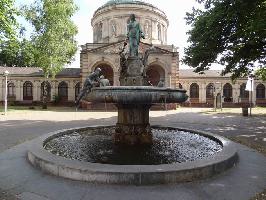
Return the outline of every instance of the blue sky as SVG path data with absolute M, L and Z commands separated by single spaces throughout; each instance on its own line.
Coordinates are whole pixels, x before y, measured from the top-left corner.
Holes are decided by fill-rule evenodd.
M 144 1 L 152 4 L 160 9 L 165 12 L 169 20 L 168 35 L 168 44 L 173 44 L 179 48 L 180 58 L 183 56 L 183 50 L 187 45 L 187 37 L 186 33 L 189 28 L 186 24 L 184 17 L 185 17 L 185 13 L 191 11 L 192 7 L 196 5 L 196 0 L 175 0 L 177 1 L 171 0 L 144 0 Z M 92 36 L 92 30 L 90 22 L 91 19 L 95 10 L 99 7 L 106 3 L 109 0 L 75 0 L 75 2 L 78 6 L 79 10 L 73 18 L 74 21 L 78 27 L 79 32 L 76 38 L 77 38 L 79 45 L 85 44 L 93 41 Z M 79 67 L 79 52 L 77 52 L 75 60 L 70 67 Z M 16 0 L 16 5 L 25 4 L 30 4 L 34 0 Z M 181 63 L 181 68 L 185 67 Z

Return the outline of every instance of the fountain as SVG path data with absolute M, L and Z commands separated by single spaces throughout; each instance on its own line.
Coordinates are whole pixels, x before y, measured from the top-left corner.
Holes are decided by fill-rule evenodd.
M 126 42 L 120 54 L 120 86 L 93 87 L 89 89 L 86 99 L 92 101 L 116 104 L 118 111 L 118 119 L 115 126 L 101 126 L 77 128 L 55 132 L 44 137 L 28 150 L 28 159 L 33 165 L 55 175 L 76 180 L 104 183 L 137 184 L 135 185 L 191 181 L 206 178 L 232 167 L 237 162 L 237 153 L 231 141 L 216 135 L 195 130 L 189 130 L 173 127 L 150 126 L 149 119 L 149 111 L 152 104 L 164 102 L 171 103 L 180 103 L 187 100 L 186 90 L 149 86 L 146 74 L 146 65 L 149 53 L 155 48 L 148 49 L 141 60 L 138 54 L 139 39 L 143 36 L 139 25 L 135 20 L 135 16 L 132 14 L 128 26 L 129 56 L 124 53 Z

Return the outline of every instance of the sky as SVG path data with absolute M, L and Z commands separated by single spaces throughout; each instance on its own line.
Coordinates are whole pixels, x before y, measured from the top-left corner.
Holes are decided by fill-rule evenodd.
M 169 22 L 167 42 L 170 45 L 174 45 L 179 48 L 180 58 L 183 58 L 184 47 L 188 46 L 187 41 L 188 36 L 186 34 L 190 27 L 186 25 L 186 22 L 184 18 L 186 16 L 186 12 L 190 12 L 192 9 L 192 7 L 197 5 L 196 1 L 194 0 L 144 0 L 144 2 L 150 3 L 165 12 L 168 18 Z M 109 0 L 74 0 L 77 5 L 78 5 L 79 9 L 73 17 L 73 19 L 78 28 L 79 33 L 76 37 L 79 45 L 82 45 L 86 43 L 92 43 L 93 39 L 93 33 L 91 25 L 91 19 L 94 13 L 97 9 Z M 69 67 L 79 67 L 79 51 L 75 55 L 75 60 Z M 34 1 L 32 0 L 16 0 L 16 5 L 24 4 L 28 4 Z M 189 68 L 181 63 L 180 64 L 180 68 Z
M 189 29 L 184 18 L 187 12 L 191 11 L 194 4 L 196 4 L 195 0 L 176 0 L 178 1 L 170 0 L 144 0 L 145 2 L 150 3 L 165 12 L 168 18 L 169 22 L 167 42 L 170 45 L 174 44 L 175 46 L 179 47 L 180 59 L 183 55 L 183 50 L 187 45 L 187 37 L 186 33 Z M 98 8 L 107 2 L 107 0 L 75 0 L 80 9 L 74 17 L 73 19 L 78 26 L 79 32 L 77 38 L 80 45 L 93 41 L 92 28 L 90 24 L 90 21 L 93 15 L 97 8 Z M 79 55 L 78 55 L 75 62 L 73 62 L 71 66 L 79 66 Z M 186 68 L 181 63 L 181 67 Z

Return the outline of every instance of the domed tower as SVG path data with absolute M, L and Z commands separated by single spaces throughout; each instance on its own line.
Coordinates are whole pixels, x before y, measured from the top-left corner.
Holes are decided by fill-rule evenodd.
M 101 68 L 104 76 L 110 81 L 111 85 L 120 85 L 119 79 L 120 63 L 120 58 L 119 54 L 126 38 L 128 21 L 131 14 L 135 14 L 137 20 L 140 24 L 145 35 L 145 39 L 141 39 L 139 47 L 139 55 L 142 56 L 145 51 L 153 45 L 156 50 L 150 54 L 147 63 L 147 74 L 152 85 L 157 86 L 160 81 L 164 79 L 165 87 L 178 88 L 179 68 L 179 55 L 176 47 L 172 45 L 167 45 L 167 31 L 169 23 L 166 15 L 163 11 L 152 5 L 143 1 L 135 0 L 110 0 L 95 11 L 91 23 L 93 30 L 93 42 L 81 46 L 82 48 L 80 56 L 80 60 L 82 80 L 84 82 L 88 74 L 94 70 L 97 67 Z
M 152 44 L 167 44 L 167 30 L 169 23 L 168 19 L 164 12 L 152 5 L 142 1 L 130 0 L 110 0 L 105 4 L 96 10 L 91 21 L 91 24 L 93 28 L 93 43 L 110 43 L 120 41 L 126 39 L 127 28 L 127 24 L 130 14 L 134 13 L 136 15 L 136 19 L 140 24 L 145 35 L 145 39 L 141 42 Z

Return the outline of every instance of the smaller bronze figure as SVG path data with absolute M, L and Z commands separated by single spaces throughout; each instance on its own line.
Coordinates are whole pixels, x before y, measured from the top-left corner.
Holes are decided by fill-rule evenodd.
M 110 83 L 108 79 L 106 79 L 102 74 L 100 77 L 100 82 L 99 80 L 100 86 L 101 87 L 110 86 Z
M 101 70 L 100 68 L 96 68 L 95 71 L 88 75 L 88 76 L 85 81 L 82 89 L 75 102 L 75 105 L 78 106 L 80 101 L 87 93 L 91 92 L 91 88 L 93 87 L 95 83 L 100 82 L 100 77 L 99 79 Z
M 126 45 L 127 47 L 127 42 L 125 41 L 123 45 L 123 47 L 119 53 L 120 59 L 120 76 L 124 77 L 125 75 L 126 77 L 127 69 L 127 59 L 125 49 Z
M 163 79 L 161 79 L 157 85 L 157 87 L 164 87 L 164 83 L 165 84 Z

